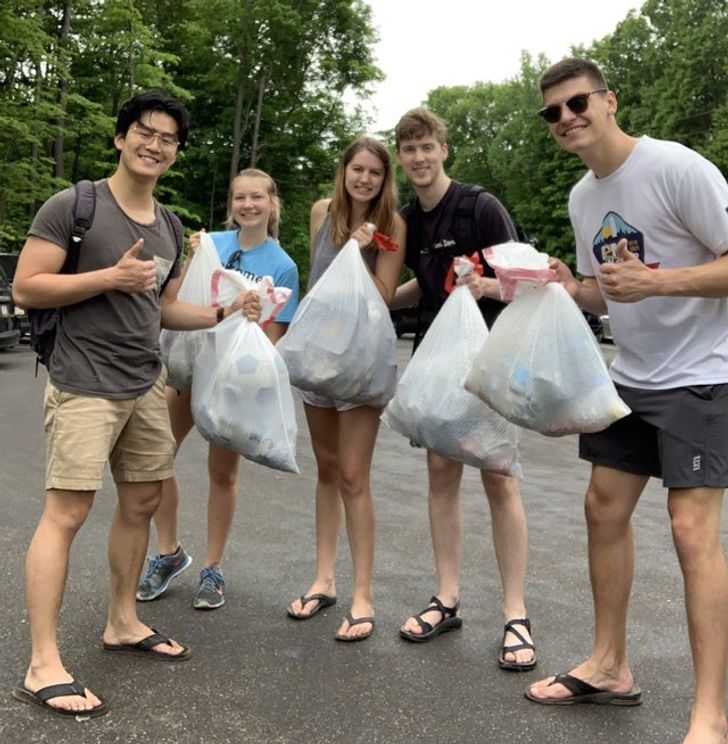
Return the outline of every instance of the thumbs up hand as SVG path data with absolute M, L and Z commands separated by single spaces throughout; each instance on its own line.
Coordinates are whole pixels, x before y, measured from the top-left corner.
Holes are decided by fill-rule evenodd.
M 157 274 L 156 265 L 153 260 L 140 260 L 139 255 L 143 247 L 143 239 L 139 239 L 128 249 L 114 267 L 114 276 L 113 289 L 127 293 L 133 293 L 150 291 L 155 289 L 157 285 Z
M 622 239 L 618 242 L 616 254 L 619 261 L 612 263 L 605 263 L 600 266 L 599 282 L 606 298 L 613 301 L 624 302 L 637 302 L 647 297 L 657 294 L 658 272 L 646 266 L 635 253 L 629 250 L 627 239 Z

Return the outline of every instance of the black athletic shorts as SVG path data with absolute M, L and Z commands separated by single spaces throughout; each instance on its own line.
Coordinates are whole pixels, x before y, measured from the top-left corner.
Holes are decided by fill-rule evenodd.
M 644 390 L 615 385 L 619 394 L 633 412 L 601 432 L 579 435 L 579 457 L 592 463 L 617 469 L 625 472 L 662 478 L 664 486 L 669 488 L 728 487 L 728 383 L 659 390 Z

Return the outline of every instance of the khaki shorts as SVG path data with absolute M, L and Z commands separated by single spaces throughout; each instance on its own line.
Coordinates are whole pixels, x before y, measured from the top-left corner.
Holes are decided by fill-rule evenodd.
M 164 373 L 144 395 L 130 399 L 107 399 L 99 397 L 77 395 L 60 390 L 49 382 L 45 394 L 46 470 L 46 489 L 89 491 L 96 491 L 102 486 L 105 464 L 109 462 L 115 482 L 144 482 L 164 480 L 172 476 L 175 444 L 171 431 L 165 395 Z

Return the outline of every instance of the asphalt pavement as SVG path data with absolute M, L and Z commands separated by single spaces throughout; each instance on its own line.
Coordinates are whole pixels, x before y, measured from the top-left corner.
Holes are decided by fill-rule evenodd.
M 41 410 L 45 373 L 33 378 L 34 358 L 26 345 L 0 354 L 0 547 L 4 556 L 0 610 L 0 740 L 4 744 L 133 744 L 297 744 L 440 744 L 444 742 L 518 744 L 677 744 L 687 726 L 692 693 L 692 675 L 679 571 L 672 546 L 663 489 L 651 481 L 635 513 L 637 565 L 630 615 L 630 657 L 636 680 L 643 692 L 643 706 L 627 709 L 593 706 L 541 707 L 523 698 L 528 682 L 569 669 L 589 654 L 593 623 L 582 503 L 589 467 L 576 458 L 576 437 L 548 438 L 526 431 L 523 436 L 523 494 L 531 534 L 527 600 L 538 650 L 538 669 L 524 674 L 503 672 L 496 665 L 501 632 L 500 588 L 490 535 L 490 519 L 476 470 L 467 467 L 462 490 L 464 530 L 461 603 L 464 628 L 416 645 L 399 639 L 398 628 L 405 615 L 424 607 L 435 588 L 427 515 L 424 453 L 384 426 L 378 440 L 372 474 L 377 516 L 375 576 L 377 630 L 369 641 L 355 644 L 336 643 L 333 638 L 350 599 L 351 571 L 346 537 L 342 532 L 337 580 L 339 602 L 305 623 L 288 619 L 285 605 L 308 587 L 313 575 L 315 470 L 305 423 L 299 408 L 298 475 L 283 474 L 243 462 L 238 512 L 223 567 L 228 584 L 226 606 L 214 612 L 193 611 L 191 603 L 205 549 L 206 444 L 194 431 L 182 447 L 176 467 L 184 493 L 180 522 L 183 545 L 196 560 L 160 600 L 139 607 L 142 619 L 192 647 L 193 659 L 180 665 L 105 654 L 101 648 L 108 584 L 106 538 L 116 497 L 108 476 L 85 526 L 75 541 L 60 626 L 60 646 L 68 668 L 108 702 L 112 712 L 100 719 L 84 721 L 60 719 L 11 699 L 9 690 L 24 675 L 29 645 L 23 583 L 24 554 L 42 508 L 44 453 Z M 407 362 L 411 340 L 398 341 L 401 367 Z

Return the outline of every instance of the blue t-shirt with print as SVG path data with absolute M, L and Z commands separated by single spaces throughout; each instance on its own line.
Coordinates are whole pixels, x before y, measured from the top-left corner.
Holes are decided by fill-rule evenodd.
M 243 251 L 239 246 L 237 229 L 210 233 L 224 267 L 236 270 L 252 281 L 259 282 L 265 276 L 271 276 L 275 286 L 291 288 L 292 292 L 287 302 L 278 315 L 275 321 L 288 323 L 292 318 L 298 304 L 299 284 L 298 270 L 295 263 L 275 239 L 269 237 L 264 243 Z

